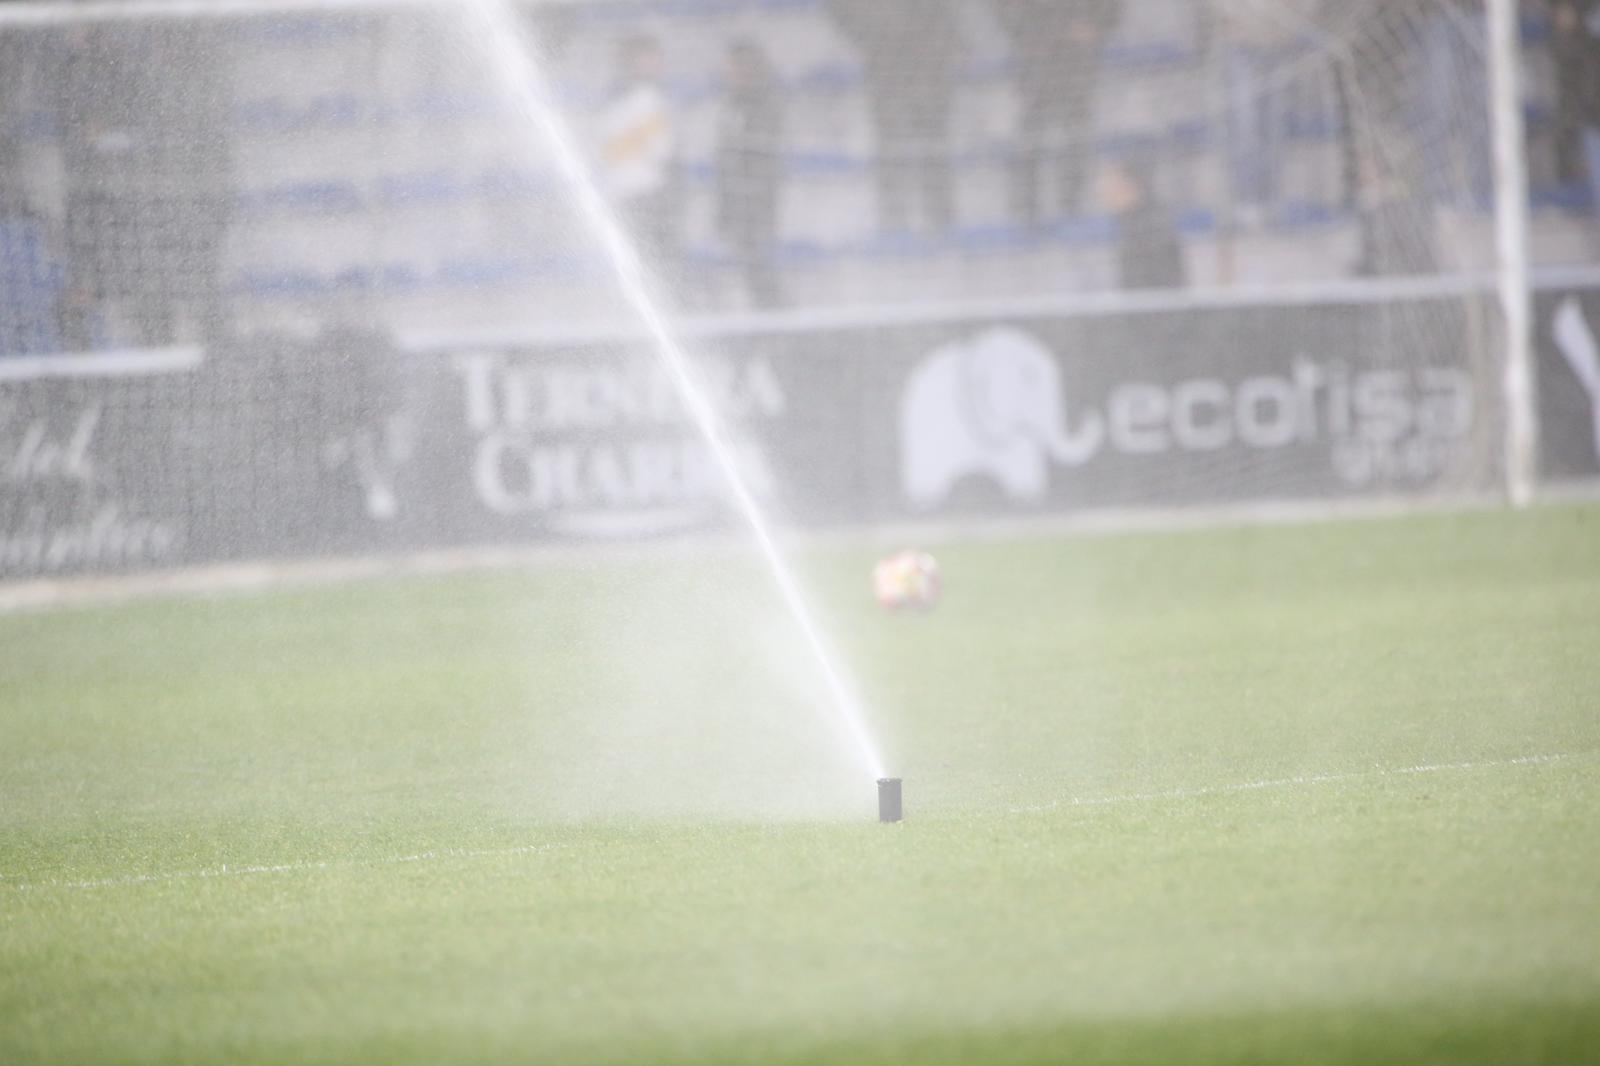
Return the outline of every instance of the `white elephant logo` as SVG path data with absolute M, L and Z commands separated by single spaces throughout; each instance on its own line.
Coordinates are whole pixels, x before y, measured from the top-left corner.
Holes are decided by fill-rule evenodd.
M 1593 434 L 1596 457 L 1600 460 L 1600 347 L 1577 299 L 1570 296 L 1562 302 L 1555 315 L 1552 333 L 1559 349 L 1590 398 Z
M 1048 488 L 1050 462 L 1079 466 L 1100 450 L 1105 426 L 1097 412 L 1089 415 L 1075 432 L 1068 427 L 1059 369 L 1051 352 L 1039 340 L 1015 328 L 997 328 L 934 350 L 912 374 L 902 400 L 900 425 L 902 488 L 906 498 L 917 507 L 932 507 L 946 500 L 960 480 L 975 475 L 989 478 L 1017 502 L 1042 500 Z

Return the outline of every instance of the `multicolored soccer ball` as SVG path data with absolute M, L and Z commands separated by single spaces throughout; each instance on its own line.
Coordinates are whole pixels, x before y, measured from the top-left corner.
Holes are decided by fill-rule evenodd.
M 930 611 L 938 602 L 943 587 L 938 564 L 932 556 L 925 552 L 906 550 L 884 559 L 875 566 L 873 573 L 873 586 L 876 599 L 881 606 L 890 611 Z

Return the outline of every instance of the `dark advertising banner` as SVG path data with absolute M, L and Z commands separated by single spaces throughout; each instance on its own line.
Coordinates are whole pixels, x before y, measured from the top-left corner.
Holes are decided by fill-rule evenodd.
M 189 557 L 191 520 L 182 482 L 169 468 L 175 429 L 168 420 L 176 391 L 166 367 L 146 374 L 0 381 L 0 578 L 102 570 L 135 570 L 173 564 Z
M 953 513 L 1015 512 L 1412 492 L 1481 482 L 1481 449 L 1474 447 L 1486 401 L 1475 384 L 1459 300 L 1381 306 L 1293 307 L 881 327 L 719 339 L 703 344 L 715 404 L 739 433 L 741 464 L 784 517 L 806 523 L 889 519 Z M 465 350 L 435 352 L 452 380 L 437 391 L 474 439 L 472 478 L 477 509 L 553 534 L 650 533 L 702 526 L 719 509 L 710 458 L 648 351 Z
M 429 479 L 452 500 L 436 518 L 453 538 L 490 539 L 657 536 L 704 528 L 725 519 L 719 470 L 707 443 L 691 423 L 674 383 L 648 351 L 615 346 L 574 349 L 451 348 L 418 357 L 430 402 L 422 438 L 449 445 L 433 451 L 429 464 L 444 458 L 450 467 L 434 467 Z M 711 404 L 736 435 L 730 444 L 744 475 L 759 496 L 771 498 L 779 483 L 798 478 L 804 495 L 826 489 L 788 461 L 791 451 L 806 449 L 814 432 L 806 419 L 827 397 L 811 395 L 790 364 L 753 347 L 738 356 L 707 350 L 698 363 L 700 382 Z M 823 374 L 824 390 L 834 386 Z
M 729 428 L 729 448 L 756 492 L 783 521 L 816 526 L 962 516 L 1057 514 L 1096 509 L 1488 490 L 1498 479 L 1498 369 L 1473 303 L 1457 298 L 909 322 L 696 339 L 705 391 Z M 314 340 L 264 339 L 194 358 L 172 356 L 140 373 L 106 355 L 94 373 L 0 374 L 0 579 L 261 558 L 299 558 L 484 545 L 662 537 L 726 527 L 732 522 L 713 455 L 651 351 L 631 342 L 579 345 L 447 344 L 409 352 L 373 335 L 333 334 Z M 1595 294 L 1558 294 L 1539 305 L 1545 464 L 1558 477 L 1600 474 L 1593 398 L 1600 395 Z
M 878 447 L 879 495 L 895 511 L 912 514 L 995 508 L 1054 510 L 1413 492 L 1470 481 L 1477 468 L 1471 443 L 1485 402 L 1474 382 L 1458 304 L 1226 309 L 979 324 L 899 336 L 900 357 L 888 362 L 891 440 Z

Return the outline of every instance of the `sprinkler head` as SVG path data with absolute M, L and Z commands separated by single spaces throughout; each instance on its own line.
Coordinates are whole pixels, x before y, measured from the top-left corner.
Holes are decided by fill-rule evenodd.
M 881 823 L 894 823 L 902 820 L 902 780 L 898 778 L 882 778 L 877 780 L 879 819 Z

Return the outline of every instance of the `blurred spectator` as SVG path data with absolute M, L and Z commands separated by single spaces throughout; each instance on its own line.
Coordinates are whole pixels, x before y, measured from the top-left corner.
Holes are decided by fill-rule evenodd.
M 1421 161 L 1423 156 L 1400 125 L 1374 120 L 1357 143 L 1358 202 L 1361 249 L 1355 272 L 1362 276 L 1412 276 L 1435 273 L 1438 269 L 1436 225 L 1433 202 Z
M 1017 148 L 1013 174 L 1013 205 L 1019 221 L 1032 228 L 1041 217 L 1040 172 L 1048 159 L 1054 162 L 1057 195 L 1053 206 L 1063 214 L 1076 214 L 1081 205 L 1088 157 L 1093 142 L 1095 101 L 1102 45 L 1121 19 L 1121 0 L 992 0 L 995 17 L 1010 38 L 1020 107 Z
M 1187 272 L 1182 243 L 1171 210 L 1158 196 L 1154 183 L 1153 167 L 1143 160 L 1121 160 L 1104 166 L 1099 179 L 1099 194 L 1104 208 L 1116 218 L 1118 238 L 1117 250 L 1119 285 L 1125 289 L 1181 288 L 1187 284 Z
M 149 239 L 169 288 L 165 296 L 175 304 L 175 340 L 214 339 L 230 331 L 224 293 L 223 260 L 234 200 L 232 157 L 232 83 L 226 31 L 203 19 L 165 26 L 153 53 L 159 69 L 182 72 L 182 77 L 158 77 L 150 102 L 151 181 L 145 198 Z
M 551 65 L 563 58 L 569 45 L 579 29 L 579 13 L 576 5 L 559 3 L 522 5 L 520 11 L 525 26 L 543 62 Z
M 1555 43 L 1560 104 L 1574 126 L 1590 190 L 1592 208 L 1600 215 L 1600 0 L 1553 0 L 1552 16 L 1556 37 Z
M 68 346 L 163 345 L 212 333 L 223 325 L 221 258 L 231 202 L 230 97 L 226 89 L 228 68 L 209 29 L 163 24 L 157 27 L 127 24 L 76 26 L 66 30 L 54 84 L 65 177 L 65 226 L 70 290 L 62 330 Z
M 0 356 L 43 351 L 40 326 L 53 322 L 56 313 L 48 298 L 41 311 L 35 280 L 41 268 L 42 233 L 26 198 L 20 142 L 17 132 L 22 125 L 25 93 L 26 56 L 20 32 L 0 33 Z
M 1422 142 L 1426 131 L 1410 120 L 1419 94 L 1415 84 L 1418 75 L 1410 48 L 1396 46 L 1415 39 L 1416 7 L 1384 0 L 1353 4 L 1348 0 L 1323 0 L 1317 18 L 1328 38 L 1325 47 L 1335 55 L 1351 194 L 1358 217 L 1360 243 L 1354 272 L 1363 276 L 1424 274 L 1437 270 L 1436 227 L 1428 177 L 1428 157 Z
M 60 150 L 65 179 L 64 201 L 68 289 L 62 332 L 65 345 L 78 350 L 166 340 L 171 324 L 159 298 L 163 287 L 144 228 L 142 179 L 149 168 L 147 133 L 150 65 L 140 53 L 147 35 L 126 27 L 78 24 L 65 30 L 57 76 L 55 110 L 61 138 Z
M 1277 198 L 1285 115 L 1281 104 L 1286 86 L 1274 82 L 1274 74 L 1282 75 L 1282 63 L 1297 36 L 1297 25 L 1285 0 L 1214 0 L 1225 90 L 1227 151 L 1235 222 L 1248 230 L 1260 228 Z
M 910 226 L 913 190 L 920 188 L 923 216 L 934 230 L 946 229 L 954 217 L 949 139 L 955 76 L 962 44 L 949 0 L 829 0 L 834 19 L 860 51 L 865 70 L 866 90 L 875 130 L 879 221 L 886 230 L 901 231 Z
M 739 40 L 730 47 L 728 59 L 728 95 L 720 119 L 717 149 L 718 175 L 717 224 L 733 253 L 752 306 L 771 309 L 782 302 L 773 262 L 782 167 L 782 114 L 776 79 L 767 53 L 753 40 Z
M 677 166 L 677 134 L 674 115 L 662 83 L 663 54 L 656 38 L 641 34 L 624 39 L 619 50 L 620 76 L 616 92 L 600 117 L 600 154 L 603 179 L 625 225 L 647 262 L 671 285 L 675 280 L 681 263 L 681 188 Z
M 60 270 L 50 254 L 47 227 L 35 214 L 25 194 L 20 171 L 20 153 L 15 139 L 0 131 L 0 356 L 48 353 L 59 349 L 57 300 L 60 288 Z
M 1418 126 L 1425 156 L 1428 191 L 1436 201 L 1466 208 L 1489 203 L 1493 188 L 1490 150 L 1487 43 L 1487 30 L 1482 0 L 1433 0 L 1420 25 L 1421 83 L 1417 97 L 1421 110 Z
M 1579 94 L 1572 90 L 1581 82 L 1584 45 L 1581 35 L 1570 32 L 1580 24 L 1571 4 L 1558 0 L 1549 0 L 1547 10 L 1552 31 L 1549 49 L 1553 69 L 1554 95 L 1553 143 L 1556 181 L 1566 184 L 1586 183 L 1586 169 L 1583 159 Z

